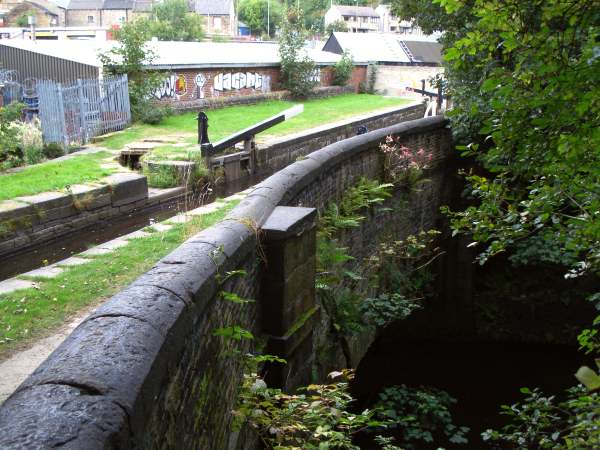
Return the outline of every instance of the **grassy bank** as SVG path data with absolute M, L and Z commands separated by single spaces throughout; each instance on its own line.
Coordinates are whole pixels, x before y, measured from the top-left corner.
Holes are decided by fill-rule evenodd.
M 113 169 L 102 168 L 102 164 L 112 155 L 105 151 L 95 153 L 89 153 L 58 161 L 51 161 L 27 167 L 18 172 L 6 174 L 0 174 L 0 201 L 14 198 L 18 196 L 26 196 L 48 191 L 62 190 L 71 185 L 95 181 L 113 173 Z
M 279 136 L 300 131 L 379 109 L 407 104 L 412 100 L 364 94 L 346 94 L 327 98 L 309 100 L 302 102 L 305 108 L 304 113 L 272 128 L 260 136 Z M 300 103 L 296 102 L 278 100 L 263 102 L 251 105 L 226 107 L 221 109 L 207 111 L 209 122 L 209 137 L 213 142 Z M 116 133 L 102 141 L 100 145 L 112 149 L 121 149 L 127 144 L 147 137 L 168 136 L 187 134 L 185 141 L 194 144 L 196 140 L 197 123 L 196 119 L 197 113 L 186 113 L 165 118 L 159 125 L 152 125 L 136 124 L 122 132 Z
M 152 267 L 158 260 L 172 251 L 189 237 L 221 220 L 239 201 L 232 201 L 213 213 L 193 217 L 191 221 L 184 224 L 174 224 L 171 230 L 164 232 L 154 232 L 149 236 L 130 240 L 128 245 L 114 250 L 108 254 L 95 257 L 87 264 L 66 268 L 62 274 L 53 279 L 37 278 L 39 288 L 22 290 L 0 296 L 0 361 L 28 341 L 43 336 L 53 329 L 65 323 L 67 318 L 86 306 L 96 304 L 122 289 Z

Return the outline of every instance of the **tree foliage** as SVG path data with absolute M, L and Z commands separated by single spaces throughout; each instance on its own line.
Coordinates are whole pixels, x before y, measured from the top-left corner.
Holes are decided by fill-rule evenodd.
M 199 15 L 189 11 L 187 0 L 164 0 L 163 2 L 155 4 L 152 11 L 152 15 L 150 19 L 140 19 L 140 26 L 146 28 L 150 37 L 155 37 L 162 41 L 197 41 L 201 40 L 203 36 L 202 25 L 202 20 Z
M 239 5 L 238 13 L 239 19 L 248 25 L 253 35 L 266 35 L 269 29 L 270 36 L 274 36 L 277 29 L 280 27 L 283 14 L 283 8 L 280 2 L 274 0 L 270 0 L 270 8 L 269 17 L 270 25 L 267 27 L 267 20 L 268 16 L 267 12 L 269 0 L 242 0 Z
M 158 110 L 150 105 L 150 99 L 162 80 L 158 73 L 148 70 L 147 66 L 155 59 L 156 55 L 148 41 L 148 30 L 142 26 L 140 21 L 125 23 L 115 34 L 118 44 L 99 54 L 105 73 L 116 75 L 126 74 L 128 78 L 128 84 L 131 109 L 134 120 L 143 120 L 149 111 Z
M 335 21 L 328 24 L 325 30 L 326 34 L 330 35 L 334 32 L 344 32 L 348 31 L 348 28 L 346 23 L 344 20 L 340 19 Z
M 307 54 L 304 45 L 307 35 L 306 31 L 303 26 L 303 14 L 301 9 L 289 9 L 285 12 L 279 39 L 279 53 L 281 64 L 281 82 L 285 89 L 289 90 L 292 96 L 296 98 L 304 98 L 308 96 L 317 83 L 315 79 L 315 72 L 317 69 L 314 62 Z

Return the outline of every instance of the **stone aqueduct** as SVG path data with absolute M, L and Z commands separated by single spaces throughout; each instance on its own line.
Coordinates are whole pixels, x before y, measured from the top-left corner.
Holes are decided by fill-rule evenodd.
M 433 157 L 426 184 L 413 191 L 398 189 L 389 204 L 402 207 L 370 213 L 362 227 L 348 237 L 355 256 L 367 255 L 386 231 L 402 236 L 435 226 L 440 206 L 448 201 L 447 183 L 452 171 L 446 170 L 453 157 L 450 131 L 444 118 L 439 116 L 401 123 L 328 145 L 294 162 L 259 184 L 222 222 L 194 236 L 88 317 L 0 408 L 0 448 L 191 448 L 220 450 L 249 448 L 250 441 L 244 433 L 232 432 L 231 415 L 243 371 L 239 359 L 226 356 L 235 344 L 213 335 L 213 329 L 238 324 L 261 337 L 269 351 L 283 356 L 289 362 L 281 371 L 270 374 L 273 382 L 289 389 L 311 380 L 311 373 L 319 375 L 349 365 L 356 365 L 369 345 L 369 338 L 349 342 L 346 351 L 336 348 L 319 353 L 328 319 L 315 297 L 315 218 L 328 202 L 339 200 L 345 190 L 363 177 L 377 178 L 383 171 L 379 145 L 389 134 L 399 136 L 407 146 L 422 147 Z M 243 306 L 219 298 L 220 289 L 257 301 Z M 223 286 L 218 275 L 235 269 L 245 269 L 247 276 L 229 278 Z M 248 341 L 245 350 L 258 343 Z

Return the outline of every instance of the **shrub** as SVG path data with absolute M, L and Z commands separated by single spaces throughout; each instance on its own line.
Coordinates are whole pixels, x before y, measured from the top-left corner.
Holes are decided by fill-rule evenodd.
M 379 401 L 376 405 L 377 415 L 379 419 L 388 421 L 390 429 L 398 428 L 402 435 L 400 442 L 403 448 L 410 449 L 421 448 L 425 444 L 446 440 L 453 444 L 467 444 L 466 434 L 470 429 L 466 427 L 458 427 L 453 424 L 449 407 L 457 401 L 444 391 L 429 387 L 411 388 L 404 385 L 387 387 L 379 395 Z
M 132 105 L 132 111 L 133 119 L 146 124 L 155 125 L 159 124 L 164 118 L 172 114 L 172 108 L 168 106 L 160 106 L 148 100 L 138 101 L 136 105 Z
M 44 158 L 43 151 L 42 132 L 41 132 L 39 119 L 34 119 L 33 121 L 27 122 L 15 121 L 12 125 L 13 128 L 17 130 L 18 136 L 24 159 L 26 164 L 30 165 L 39 163 Z
M 333 69 L 334 70 L 333 81 L 333 85 L 345 86 L 352 75 L 354 65 L 352 57 L 350 53 L 344 50 L 342 57 L 335 65 Z
M 52 159 L 60 157 L 65 155 L 66 153 L 63 147 L 60 143 L 48 143 L 43 146 L 42 151 L 43 155 L 48 159 Z
M 22 163 L 23 153 L 19 137 L 19 133 L 18 129 L 14 127 L 14 123 L 21 118 L 24 105 L 20 103 L 14 103 L 0 108 L 0 168 L 3 169 L 17 166 Z

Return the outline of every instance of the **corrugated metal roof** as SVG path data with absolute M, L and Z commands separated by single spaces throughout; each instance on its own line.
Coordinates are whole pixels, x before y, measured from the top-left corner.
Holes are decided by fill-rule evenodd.
M 229 15 L 231 10 L 231 4 L 232 0 L 194 0 L 194 11 L 202 15 Z
M 396 36 L 392 34 L 374 33 L 360 33 L 334 32 L 330 38 L 336 40 L 343 51 L 349 51 L 352 55 L 354 60 L 358 62 L 366 62 L 370 61 L 385 62 L 402 62 L 409 63 L 409 59 L 399 45 Z
M 337 43 L 342 51 L 349 51 L 356 62 L 367 62 L 371 61 L 397 63 L 408 63 L 413 62 L 402 48 L 399 41 L 404 41 L 410 49 L 409 42 L 414 46 L 416 53 L 410 50 L 419 62 L 436 63 L 441 63 L 441 45 L 437 43 L 438 35 L 427 36 L 423 35 L 400 35 L 393 33 L 361 33 L 333 32 L 323 48 L 334 52 L 337 46 L 332 44 Z M 416 54 L 423 57 L 417 58 Z
M 223 67 L 242 67 L 279 66 L 278 44 L 274 43 L 225 43 L 203 42 L 163 42 L 159 41 L 148 43 L 149 47 L 155 52 L 156 56 L 151 66 L 163 69 Z M 114 41 L 71 41 L 67 40 L 49 41 L 39 40 L 35 42 L 27 40 L 1 40 L 0 44 L 19 48 L 98 67 L 101 66 L 97 55 L 100 51 L 105 51 L 118 44 Z M 319 65 L 328 65 L 333 64 L 339 60 L 340 56 L 336 54 L 319 50 L 307 49 L 309 56 Z
M 359 6 L 334 5 L 333 5 L 333 7 L 337 9 L 343 16 L 366 17 L 373 17 L 380 18 L 379 14 L 371 7 Z
M 413 56 L 413 61 L 417 62 L 441 64 L 442 62 L 442 45 L 436 42 L 422 42 L 402 40 L 406 45 L 412 54 Z

